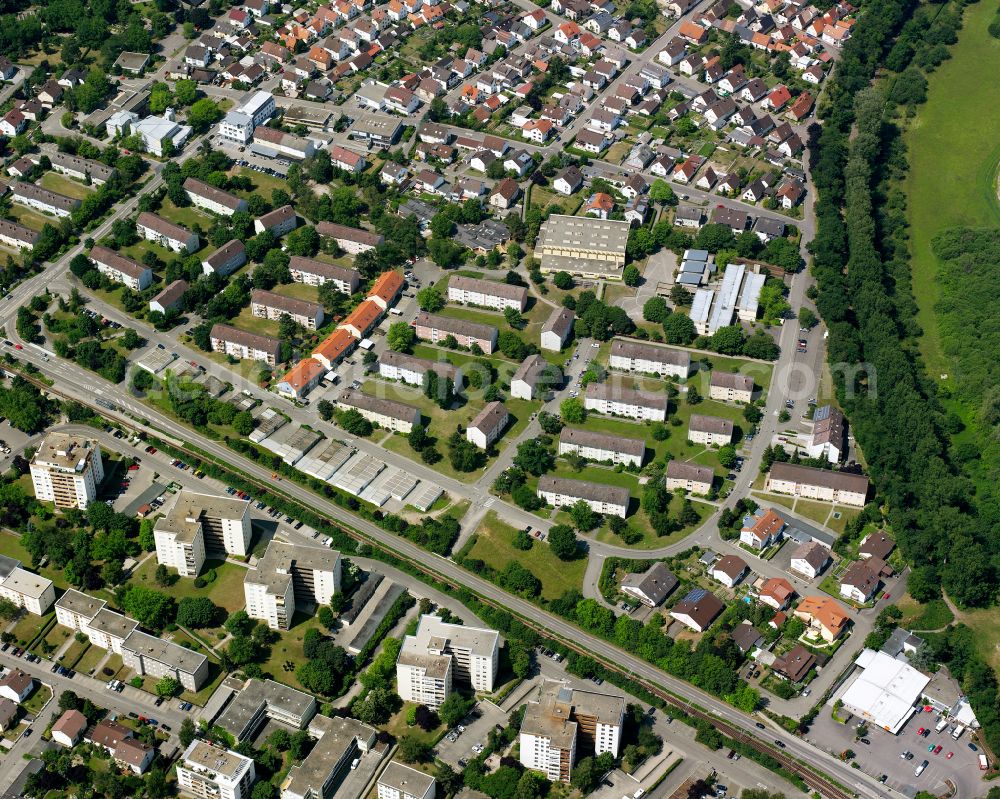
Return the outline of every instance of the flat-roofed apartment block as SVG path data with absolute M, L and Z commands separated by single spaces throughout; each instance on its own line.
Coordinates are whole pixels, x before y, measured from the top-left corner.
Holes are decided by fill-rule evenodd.
M 688 439 L 694 443 L 702 444 L 710 446 L 722 446 L 731 443 L 734 429 L 732 421 L 714 416 L 698 414 L 692 414 L 689 421 Z
M 447 301 L 503 310 L 513 308 L 519 312 L 523 312 L 527 306 L 528 294 L 526 287 L 457 275 L 449 279 Z
M 186 690 L 197 691 L 208 677 L 208 661 L 206 656 L 172 643 L 147 634 L 138 629 L 138 622 L 109 608 L 106 602 L 70 588 L 55 603 L 56 619 L 59 624 L 86 635 L 92 644 L 121 656 L 124 665 L 142 675 L 148 674 L 157 678 L 167 676 L 177 679 Z
M 193 204 L 197 207 L 222 216 L 231 216 L 238 211 L 247 211 L 248 204 L 246 200 L 236 195 L 218 188 L 196 178 L 188 177 L 183 184 L 183 188 Z
M 312 606 L 329 605 L 333 595 L 341 590 L 341 557 L 339 552 L 325 547 L 283 542 L 272 540 L 254 569 L 248 570 L 244 580 L 246 611 L 251 618 L 264 620 L 271 629 L 287 630 L 297 608 L 307 609 Z
M 544 397 L 561 385 L 563 377 L 561 371 L 557 366 L 550 364 L 540 355 L 536 353 L 527 357 L 516 370 L 511 379 L 510 388 L 512 397 L 529 401 L 537 397 Z
M 433 371 L 441 378 L 450 379 L 457 389 L 461 384 L 461 375 L 458 369 L 449 363 L 420 358 L 386 349 L 379 357 L 379 373 L 382 378 L 404 382 L 411 385 L 422 386 L 425 374 L 429 371 Z
M 378 730 L 353 718 L 318 714 L 314 717 L 308 727 L 309 734 L 316 740 L 310 752 L 300 764 L 292 766 L 280 787 L 282 799 L 332 799 L 349 773 L 351 763 L 375 747 Z
M 268 319 L 272 321 L 278 321 L 283 316 L 288 314 L 294 322 L 307 329 L 314 330 L 321 326 L 324 318 L 324 312 L 321 304 L 287 297 L 270 291 L 258 289 L 253 291 L 251 295 L 251 309 L 254 316 Z
M 245 245 L 241 240 L 233 239 L 221 247 L 202 261 L 203 274 L 210 274 L 217 273 L 222 276 L 227 276 L 247 262 Z
M 665 394 L 656 394 L 626 389 L 610 383 L 592 383 L 587 386 L 584 397 L 584 405 L 587 410 L 594 410 L 603 414 L 627 417 L 642 420 L 665 421 L 668 402 Z
M 361 274 L 356 270 L 301 256 L 291 256 L 289 263 L 289 269 L 293 281 L 315 286 L 321 286 L 328 282 L 332 282 L 340 293 L 353 294 L 361 287 Z
M 11 188 L 12 197 L 14 202 L 61 218 L 68 218 L 81 205 L 81 201 L 24 181 L 16 181 Z
M 436 781 L 434 777 L 393 760 L 386 768 L 380 776 L 377 783 L 377 793 L 378 799 L 434 799 L 436 792 Z
M 65 433 L 54 432 L 48 434 L 39 446 L 30 463 L 31 478 L 36 499 L 55 503 L 56 507 L 86 509 L 90 503 L 96 500 L 98 487 L 104 478 L 100 444 L 95 440 Z
M 116 169 L 101 162 L 56 151 L 46 153 L 50 161 L 53 170 L 81 181 L 87 181 L 88 175 L 92 184 L 100 186 L 107 182 L 116 173 Z
M 485 354 L 492 354 L 496 346 L 499 330 L 494 326 L 436 315 L 421 311 L 417 314 L 413 324 L 418 338 L 436 343 L 442 342 L 449 336 L 454 337 L 460 346 L 467 347 L 477 344 Z
M 137 220 L 137 231 L 145 239 L 159 244 L 175 252 L 179 252 L 186 249 L 188 253 L 195 253 L 199 247 L 199 237 L 194 233 L 181 226 L 159 216 L 148 212 L 141 212 Z
M 568 782 L 572 768 L 579 758 L 611 752 L 616 758 L 619 752 L 625 709 L 624 697 L 573 689 L 562 682 L 545 680 L 540 687 L 538 700 L 527 704 L 519 735 L 520 762 L 527 768 L 541 771 L 552 781 Z
M 692 463 L 672 460 L 667 464 L 666 479 L 666 490 L 671 491 L 682 489 L 694 494 L 709 495 L 714 479 L 714 471 L 710 468 Z
M 7 220 L 0 219 L 0 241 L 10 246 L 20 249 L 26 249 L 33 248 L 37 242 L 39 236 L 38 232 L 17 223 Z
M 315 153 L 315 145 L 311 140 L 285 132 L 277 128 L 259 127 L 253 131 L 253 141 L 255 150 L 259 149 L 302 160 L 311 156 Z
M 338 404 L 346 408 L 356 410 L 367 419 L 383 428 L 396 432 L 409 433 L 415 425 L 420 423 L 421 415 L 418 408 L 398 401 L 373 397 L 354 390 L 348 389 L 343 392 L 337 400 Z
M 466 439 L 479 448 L 485 450 L 501 437 L 503 430 L 507 427 L 510 418 L 506 407 L 500 401 L 494 401 L 487 404 L 469 424 L 466 430 Z
M 557 307 L 552 312 L 542 327 L 540 342 L 542 350 L 561 351 L 573 330 L 576 315 L 569 309 Z
M 849 505 L 863 508 L 869 492 L 869 479 L 863 475 L 844 472 L 840 472 L 786 463 L 774 462 L 765 484 L 765 490 L 804 498 Z
M 550 505 L 557 508 L 572 505 L 581 500 L 585 501 L 594 512 L 625 518 L 630 500 L 630 495 L 627 488 L 586 481 L 543 475 L 538 480 L 537 495 Z
M 542 225 L 536 247 L 536 257 L 541 254 L 541 272 L 548 273 L 563 271 L 589 278 L 621 279 L 626 259 L 626 246 L 631 226 L 629 222 L 595 219 L 554 214 Z
M 446 623 L 437 616 L 422 615 L 416 633 L 406 636 L 397 661 L 397 678 L 400 696 L 407 701 L 421 702 L 433 708 L 437 707 L 450 695 L 453 680 L 476 691 L 492 692 L 497 671 L 501 641 L 498 631 Z
M 0 554 L 0 598 L 5 598 L 17 606 L 35 615 L 47 614 L 55 600 L 54 584 L 48 579 L 22 568 L 20 561 Z
M 630 438 L 583 429 L 563 427 L 560 434 L 558 451 L 560 455 L 575 454 L 588 460 L 641 467 L 644 457 L 646 447 L 644 439 Z
M 113 282 L 122 283 L 134 291 L 143 291 L 151 285 L 153 276 L 152 270 L 147 266 L 106 247 L 100 246 L 94 246 L 90 252 L 89 257 L 95 264 L 99 272 L 105 275 Z
M 754 387 L 754 381 L 752 377 L 736 373 L 715 371 L 711 371 L 709 398 L 715 400 L 742 403 L 751 403 Z
M 179 492 L 171 509 L 155 522 L 154 535 L 158 563 L 177 570 L 179 575 L 193 578 L 198 575 L 208 554 L 246 556 L 252 535 L 249 512 L 249 502 L 235 498 L 207 495 L 184 489 Z
M 373 250 L 384 242 L 384 237 L 380 234 L 361 229 L 338 224 L 326 221 L 321 221 L 316 226 L 316 232 L 322 237 L 332 239 L 336 242 L 340 249 L 349 254 L 356 255 L 369 250 Z
M 209 664 L 206 656 L 136 629 L 129 636 L 122 645 L 122 659 L 125 666 L 135 671 L 140 675 L 148 675 L 154 678 L 169 677 L 178 680 L 185 690 L 194 692 L 199 690 L 209 676 Z
M 177 784 L 181 793 L 200 799 L 248 799 L 256 777 L 254 760 L 235 752 L 218 747 L 204 740 L 196 739 L 188 746 L 176 768 Z
M 248 359 L 262 361 L 272 366 L 276 365 L 280 351 L 280 341 L 274 338 L 250 333 L 228 325 L 220 324 L 214 324 L 210 336 L 212 350 L 240 359 Z
M 233 736 L 237 743 L 253 739 L 268 721 L 275 721 L 296 730 L 304 729 L 317 712 L 317 702 L 313 696 L 272 680 L 251 678 L 230 702 L 215 723 Z
M 611 347 L 609 361 L 609 366 L 614 369 L 645 374 L 667 375 L 679 378 L 687 378 L 691 372 L 691 362 L 689 352 L 638 342 L 619 339 L 613 339 Z

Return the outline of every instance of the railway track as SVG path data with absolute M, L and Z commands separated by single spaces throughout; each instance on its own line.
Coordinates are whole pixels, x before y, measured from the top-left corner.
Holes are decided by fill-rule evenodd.
M 483 604 L 514 616 L 522 624 L 544 638 L 554 641 L 569 650 L 592 659 L 604 668 L 637 684 L 654 696 L 693 717 L 707 722 L 726 736 L 772 758 L 790 773 L 796 775 L 810 788 L 828 799 L 853 799 L 857 796 L 778 747 L 760 739 L 706 711 L 649 680 L 557 633 L 538 622 L 516 613 L 499 601 L 493 600 L 442 574 L 427 564 L 409 558 L 385 543 L 313 508 L 307 508 L 326 524 L 357 541 L 379 549 L 405 562 L 422 574 L 450 588 L 470 591 Z M 18 374 L 40 390 L 88 407 L 102 417 L 110 412 L 116 414 L 115 422 L 145 436 L 159 436 L 158 432 L 127 417 L 113 402 L 82 400 L 48 384 L 34 376 L 17 370 Z M 190 458 L 208 462 L 253 486 L 261 492 L 280 496 L 283 500 L 302 506 L 302 501 L 283 492 L 278 485 L 238 471 L 234 467 L 188 445 L 171 442 L 168 446 L 185 454 Z

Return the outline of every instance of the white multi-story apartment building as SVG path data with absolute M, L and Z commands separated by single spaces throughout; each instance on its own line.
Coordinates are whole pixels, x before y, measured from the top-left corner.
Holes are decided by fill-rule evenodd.
M 246 611 L 249 617 L 265 621 L 272 630 L 288 630 L 296 609 L 329 604 L 333 596 L 341 590 L 341 557 L 339 552 L 325 547 L 290 543 L 272 540 L 254 569 L 248 571 L 244 580 Z
M 550 392 L 556 389 L 561 385 L 563 378 L 561 371 L 558 367 L 545 361 L 542 356 L 536 353 L 527 357 L 516 370 L 511 379 L 510 387 L 512 397 L 529 401 L 537 397 L 544 397 Z
M 453 680 L 476 691 L 492 692 L 497 671 L 501 641 L 499 633 L 494 630 L 445 623 L 438 616 L 422 615 L 415 635 L 405 637 L 397 664 L 397 678 L 400 696 L 407 701 L 424 701 L 413 697 L 422 695 L 437 703 L 429 707 L 437 707 L 450 693 Z
M 446 362 L 439 362 L 408 355 L 390 350 L 386 350 L 379 357 L 379 375 L 385 379 L 399 381 L 418 386 L 423 385 L 424 376 L 430 369 L 438 374 L 439 378 L 451 379 L 457 390 L 461 377 L 457 368 Z
M 499 400 L 487 404 L 483 409 L 470 423 L 466 430 L 466 439 L 480 449 L 486 449 L 500 438 L 509 421 L 509 414 L 505 406 Z
M 134 291 L 143 291 L 151 285 L 153 277 L 153 272 L 149 267 L 108 248 L 101 246 L 94 246 L 88 256 L 95 264 L 99 272 L 107 276 L 111 281 L 124 284 Z
M 384 242 L 384 238 L 381 234 L 373 233 L 369 231 L 321 220 L 316 227 L 316 231 L 321 237 L 334 240 L 340 249 L 349 254 L 356 255 L 366 251 L 373 250 Z
M 645 374 L 654 374 L 671 376 L 679 378 L 687 378 L 691 372 L 691 362 L 689 352 L 639 342 L 616 339 L 612 341 L 609 359 L 609 366 L 614 369 Z
M 158 563 L 177 570 L 180 576 L 193 577 L 199 574 L 208 552 L 246 556 L 251 538 L 249 502 L 229 497 L 221 497 L 197 493 L 185 489 L 178 493 L 173 507 L 155 523 L 154 536 Z
M 398 762 L 394 760 L 388 765 L 379 778 L 377 784 L 377 793 L 378 799 L 434 799 L 436 794 L 436 781 L 434 777 Z
M 589 460 L 641 467 L 645 452 L 645 441 L 641 439 L 629 438 L 601 433 L 591 430 L 563 427 L 560 434 L 558 451 L 560 455 L 574 454 Z
M 710 398 L 716 400 L 743 403 L 751 403 L 753 394 L 754 382 L 752 377 L 735 373 L 712 371 L 710 381 Z
M 87 636 L 91 644 L 121 656 L 124 665 L 142 675 L 148 675 L 158 678 L 168 676 L 178 680 L 185 689 L 197 692 L 208 677 L 208 661 L 206 656 L 171 642 L 147 634 L 138 629 L 138 622 L 107 607 L 108 603 L 70 588 L 55 603 L 56 619 L 59 624 Z
M 226 276 L 245 264 L 247 259 L 245 246 L 243 242 L 238 239 L 233 239 L 205 258 L 202 262 L 203 274 L 210 274 L 217 273 L 221 276 Z
M 710 493 L 715 475 L 711 468 L 692 463 L 672 460 L 668 463 L 665 481 L 667 490 L 671 491 L 682 489 L 691 493 L 705 495 Z
M 765 484 L 765 490 L 811 499 L 860 507 L 864 507 L 869 491 L 869 481 L 865 476 L 847 472 L 839 472 L 787 463 L 774 462 Z
M 145 239 L 159 244 L 175 252 L 179 252 L 186 249 L 189 254 L 198 251 L 200 241 L 198 236 L 185 228 L 159 216 L 148 212 L 141 212 L 137 221 L 137 231 Z
M 527 306 L 528 292 L 525 287 L 457 275 L 450 278 L 448 286 L 448 301 L 502 310 L 513 308 L 519 312 L 523 312 Z
M 55 503 L 57 507 L 85 509 L 97 498 L 97 488 L 104 478 L 101 450 L 98 441 L 64 433 L 54 432 L 48 434 L 39 446 L 31 461 L 30 471 L 36 499 Z
M 261 289 L 252 291 L 251 298 L 251 311 L 254 316 L 275 321 L 280 320 L 282 316 L 287 315 L 295 322 L 306 329 L 314 330 L 322 325 L 324 318 L 323 308 L 320 304 L 281 295 L 274 292 Z
M 8 600 L 28 612 L 39 616 L 48 613 L 55 600 L 55 593 L 52 581 L 22 568 L 20 561 L 0 554 L 0 597 Z
M 116 169 L 101 162 L 75 156 L 57 151 L 46 152 L 54 171 L 67 175 L 81 181 L 85 181 L 89 178 L 92 184 L 99 186 L 104 184 L 116 173 Z
M 176 768 L 177 784 L 181 793 L 200 799 L 248 799 L 256 777 L 253 759 L 219 747 L 200 739 L 195 739 L 187 748 Z
M 556 681 L 544 681 L 541 687 L 538 701 L 528 703 L 521 725 L 519 745 L 520 761 L 527 768 L 540 771 L 550 780 L 568 782 L 579 753 L 591 753 L 599 755 L 609 751 L 617 758 L 620 748 L 625 709 L 624 697 L 573 689 L 564 683 Z
M 238 211 L 247 211 L 248 204 L 246 200 L 195 178 L 189 177 L 183 182 L 183 187 L 194 206 L 198 207 L 222 216 L 231 216 Z
M 360 288 L 361 280 L 360 273 L 356 270 L 331 264 L 302 256 L 291 256 L 289 263 L 289 268 L 293 281 L 308 285 L 321 286 L 328 282 L 334 283 L 338 291 L 345 294 L 353 294 Z
M 542 350 L 560 351 L 568 339 L 573 329 L 575 321 L 575 315 L 573 311 L 558 306 L 552 312 L 543 326 L 541 332 L 540 343 Z
M 459 345 L 471 348 L 474 344 L 481 348 L 484 354 L 491 355 L 496 346 L 499 331 L 495 326 L 421 312 L 416 315 L 413 325 L 418 338 L 436 343 L 443 342 L 451 335 Z
M 214 324 L 210 334 L 211 346 L 214 352 L 222 352 L 235 358 L 263 361 L 272 366 L 277 363 L 280 352 L 280 342 L 276 339 L 266 336 L 250 333 L 228 325 L 220 324 Z
M 688 438 L 691 442 L 708 446 L 723 446 L 731 443 L 733 435 L 733 423 L 729 420 L 713 416 L 698 414 L 692 414 L 689 421 Z
M 537 495 L 550 505 L 557 508 L 572 505 L 581 500 L 585 501 L 592 510 L 597 513 L 618 516 L 622 518 L 626 517 L 631 496 L 627 488 L 573 479 L 542 475 L 538 480 Z
M 807 450 L 810 458 L 823 458 L 836 465 L 843 459 L 846 451 L 846 422 L 843 412 L 831 405 L 825 405 L 815 409 L 813 417 L 813 436 Z
M 584 405 L 587 410 L 593 410 L 603 414 L 621 416 L 641 420 L 665 421 L 668 404 L 666 394 L 655 394 L 627 389 L 611 383 L 590 383 L 585 390 Z
M 412 429 L 414 425 L 419 424 L 421 417 L 419 409 L 402 402 L 370 396 L 358 391 L 348 389 L 343 392 L 338 399 L 338 404 L 346 408 L 356 410 L 367 419 L 383 428 L 396 432 L 408 434 Z
M 43 188 L 25 181 L 16 181 L 11 188 L 11 194 L 14 202 L 60 218 L 69 218 L 74 211 L 81 206 L 81 201 Z

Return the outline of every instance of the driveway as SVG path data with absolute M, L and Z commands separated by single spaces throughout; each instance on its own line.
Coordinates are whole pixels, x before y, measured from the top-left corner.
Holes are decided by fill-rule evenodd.
M 642 310 L 646 301 L 657 294 L 657 289 L 660 284 L 673 284 L 673 277 L 677 267 L 677 257 L 671 250 L 664 248 L 649 257 L 643 277 L 643 281 L 637 289 L 636 296 L 624 298 L 618 303 L 636 323 L 643 321 Z

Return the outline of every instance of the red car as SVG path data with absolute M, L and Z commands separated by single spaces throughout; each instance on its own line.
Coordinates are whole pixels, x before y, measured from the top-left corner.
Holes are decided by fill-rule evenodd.
M 940 754 L 943 748 L 940 744 L 934 748 L 933 752 L 935 755 Z
M 139 469 L 139 467 L 137 464 L 133 464 L 128 467 L 128 471 L 134 471 Z
M 949 751 L 946 756 L 946 759 L 950 759 L 954 756 L 954 752 L 953 751 Z
M 925 729 L 926 728 L 920 727 L 917 732 L 918 737 L 919 736 L 922 736 L 925 731 Z
M 22 350 L 23 348 L 24 347 L 20 344 L 15 344 L 14 347 L 18 350 Z

